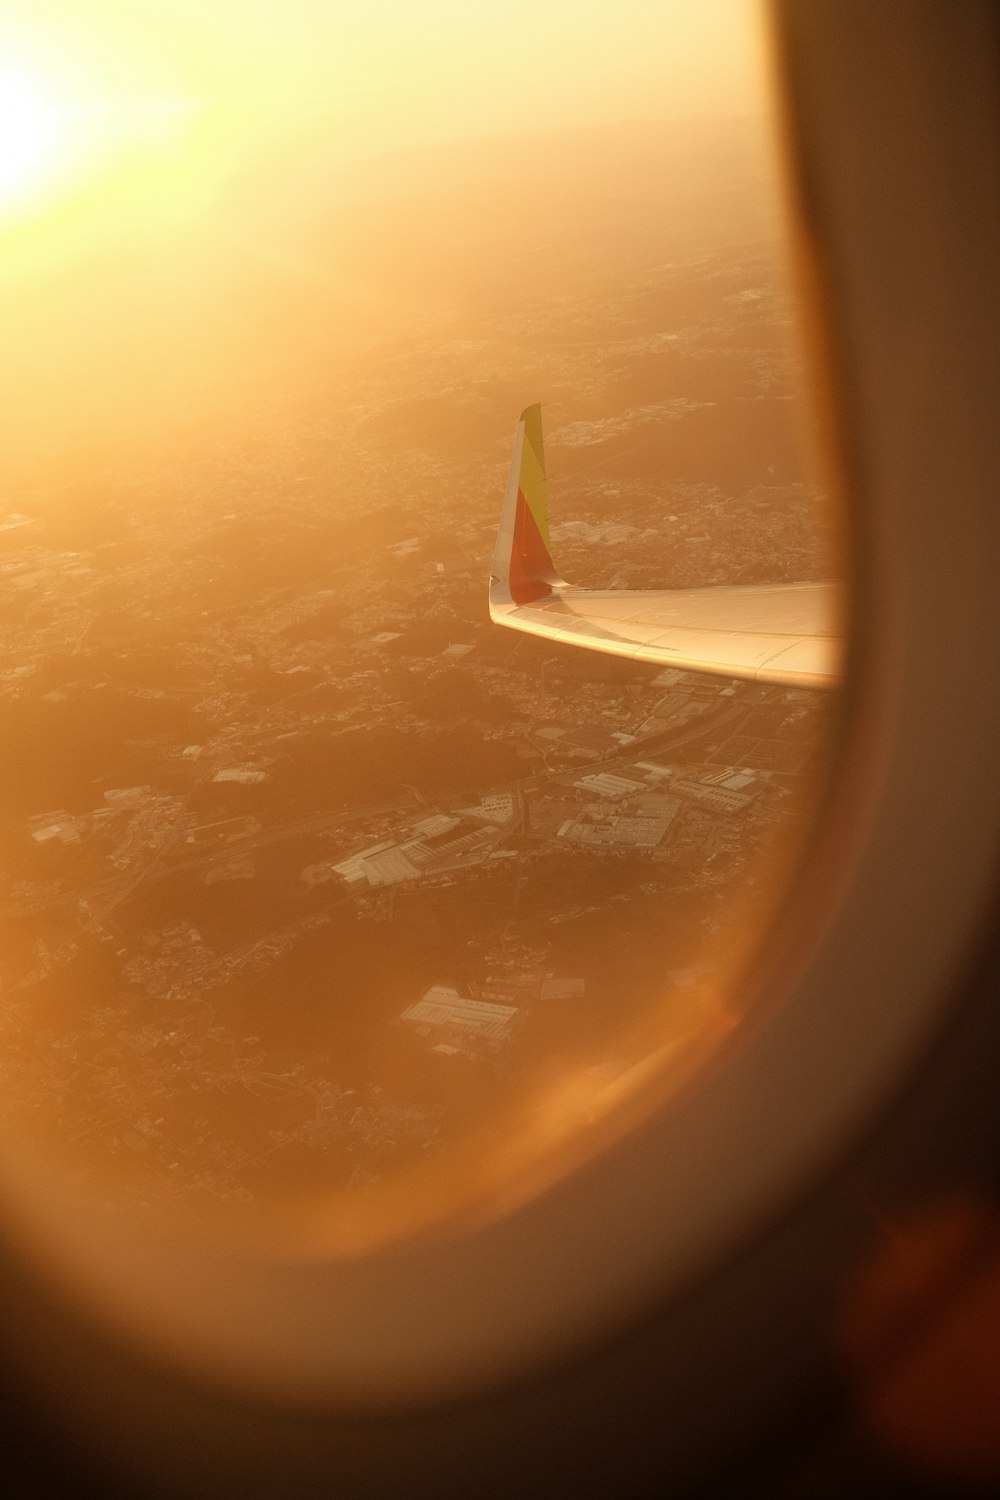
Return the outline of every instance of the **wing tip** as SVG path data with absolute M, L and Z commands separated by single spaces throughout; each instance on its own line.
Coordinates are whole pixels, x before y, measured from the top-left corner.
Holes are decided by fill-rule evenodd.
M 548 596 L 561 585 L 550 552 L 540 402 L 534 402 L 523 409 L 518 420 L 511 465 L 491 572 L 490 591 L 490 613 L 493 620 L 504 620 L 512 609 Z

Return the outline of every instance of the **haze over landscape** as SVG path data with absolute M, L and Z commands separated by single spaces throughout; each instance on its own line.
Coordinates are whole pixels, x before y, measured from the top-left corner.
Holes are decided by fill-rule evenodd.
M 69 1168 L 145 1203 L 253 1212 L 290 1193 L 343 1189 L 361 1196 L 460 1159 L 471 1173 L 520 1133 L 571 1131 L 640 1060 L 664 1048 L 679 1080 L 739 1022 L 727 997 L 794 864 L 820 787 L 833 702 L 823 696 L 633 666 L 510 636 L 487 622 L 486 585 L 514 423 L 527 401 L 544 401 L 556 558 L 577 582 L 641 588 L 828 578 L 835 571 L 828 516 L 803 459 L 799 386 L 766 126 L 754 113 L 760 80 L 733 81 L 744 8 L 719 5 L 714 29 L 688 6 L 503 7 L 478 26 L 444 5 L 377 8 L 382 31 L 335 25 L 328 7 L 247 5 L 218 118 L 201 97 L 225 73 L 218 19 L 204 20 L 198 64 L 168 45 L 149 75 L 185 125 L 62 194 L 22 196 L 3 235 L 1 399 L 9 419 L 0 456 L 0 691 L 2 706 L 0 1105 L 9 1133 L 68 1152 Z M 146 23 L 106 2 L 106 33 L 124 46 Z M 163 36 L 203 23 L 181 5 Z M 693 99 L 693 58 L 713 58 Z M 245 140 L 231 126 L 237 102 L 249 113 Z M 334 56 L 347 94 L 332 107 Z M 668 44 L 666 14 L 690 28 Z

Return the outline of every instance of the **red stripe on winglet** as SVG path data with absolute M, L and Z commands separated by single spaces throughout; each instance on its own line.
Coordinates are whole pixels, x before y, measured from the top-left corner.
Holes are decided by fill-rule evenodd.
M 510 566 L 509 587 L 511 596 L 516 604 L 525 604 L 546 596 L 558 580 L 551 557 L 522 491 L 518 491 Z

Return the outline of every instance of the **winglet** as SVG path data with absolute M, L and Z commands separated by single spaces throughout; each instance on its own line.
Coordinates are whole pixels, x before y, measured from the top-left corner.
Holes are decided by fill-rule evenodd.
M 551 558 L 540 404 L 536 403 L 523 411 L 517 426 L 511 467 L 491 572 L 490 595 L 491 616 L 496 620 L 514 608 L 548 596 L 562 585 Z

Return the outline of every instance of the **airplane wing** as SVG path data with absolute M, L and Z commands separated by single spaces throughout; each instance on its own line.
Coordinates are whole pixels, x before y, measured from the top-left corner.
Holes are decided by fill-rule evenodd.
M 568 585 L 556 572 L 550 549 L 540 405 L 527 407 L 518 421 L 512 462 L 491 573 L 489 603 L 493 622 L 576 646 L 632 659 L 725 676 L 804 687 L 834 687 L 839 679 L 842 654 L 840 588 L 832 583 L 812 583 L 654 591 L 592 590 Z

